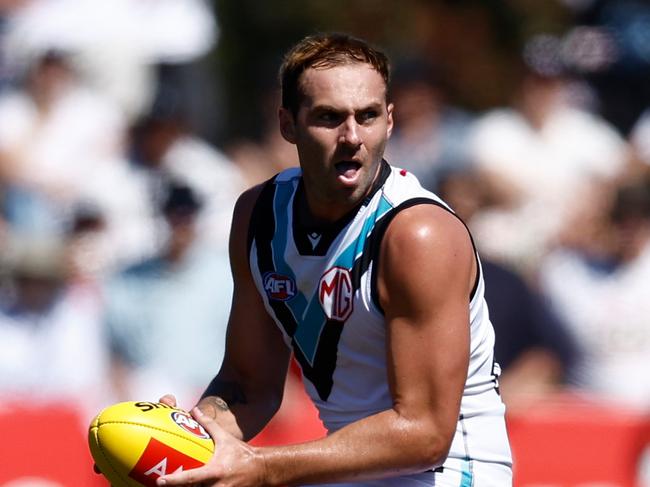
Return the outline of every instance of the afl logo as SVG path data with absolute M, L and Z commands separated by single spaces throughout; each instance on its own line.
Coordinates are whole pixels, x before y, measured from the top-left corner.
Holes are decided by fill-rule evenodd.
M 204 428 L 191 416 L 187 413 L 178 411 L 174 411 L 171 415 L 172 418 L 175 423 L 184 430 L 198 437 L 206 439 L 210 438 L 210 437 Z
M 340 267 L 333 267 L 323 274 L 320 280 L 318 290 L 320 303 L 327 317 L 330 319 L 338 321 L 345 321 L 351 315 L 353 308 L 353 291 L 351 275 L 348 269 Z
M 294 280 L 287 276 L 273 272 L 270 272 L 264 275 L 263 280 L 264 289 L 268 297 L 273 300 L 286 301 L 292 298 L 296 295 L 296 286 Z

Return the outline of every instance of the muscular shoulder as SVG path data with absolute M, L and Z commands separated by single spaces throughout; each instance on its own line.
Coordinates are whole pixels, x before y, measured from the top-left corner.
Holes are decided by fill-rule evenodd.
M 246 190 L 241 194 L 237 200 L 234 211 L 233 223 L 242 220 L 246 222 L 250 219 L 251 216 L 256 203 L 266 183 L 261 183 Z
M 404 252 L 412 251 L 418 254 L 423 253 L 462 258 L 473 254 L 473 249 L 470 237 L 466 228 L 459 218 L 449 211 L 436 205 L 422 204 L 404 210 L 397 214 L 387 229 L 383 244 L 383 252 L 395 258 L 405 257 Z
M 461 221 L 451 212 L 436 205 L 421 204 L 402 211 L 390 223 L 383 240 L 380 255 L 379 277 L 381 302 L 386 302 L 394 289 L 415 290 L 419 287 L 433 291 L 440 286 L 453 285 L 466 290 L 468 295 L 473 285 L 476 268 L 475 255 L 469 232 Z

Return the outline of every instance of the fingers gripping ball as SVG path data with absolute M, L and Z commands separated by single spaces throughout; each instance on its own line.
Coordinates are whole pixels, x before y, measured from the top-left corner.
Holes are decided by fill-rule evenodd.
M 106 408 L 93 420 L 89 428 L 89 443 L 92 456 L 101 473 L 116 487 L 128 487 L 155 486 L 156 479 L 163 475 L 202 466 L 210 459 L 214 451 L 214 443 L 203 427 L 186 411 L 160 403 L 150 402 L 122 402 Z

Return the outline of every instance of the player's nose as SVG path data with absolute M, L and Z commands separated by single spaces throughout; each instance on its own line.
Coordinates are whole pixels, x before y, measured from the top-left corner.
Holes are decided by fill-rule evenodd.
M 358 147 L 362 143 L 358 124 L 354 117 L 349 117 L 340 127 L 340 131 L 339 142 L 348 146 Z

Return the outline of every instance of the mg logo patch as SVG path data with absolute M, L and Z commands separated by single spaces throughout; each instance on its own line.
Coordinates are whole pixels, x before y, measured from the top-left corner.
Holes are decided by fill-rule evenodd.
M 330 319 L 338 321 L 345 321 L 351 315 L 353 308 L 353 292 L 351 275 L 348 269 L 340 267 L 333 267 L 324 273 L 319 282 L 318 292 L 320 303 L 327 317 Z
M 268 297 L 273 300 L 286 301 L 292 298 L 296 295 L 296 285 L 294 280 L 290 277 L 273 272 L 269 272 L 264 275 L 263 280 L 264 289 Z
M 171 414 L 171 416 L 174 422 L 184 430 L 195 435 L 195 436 L 206 439 L 209 439 L 210 437 L 203 427 L 190 415 L 187 413 L 179 411 L 176 411 Z

